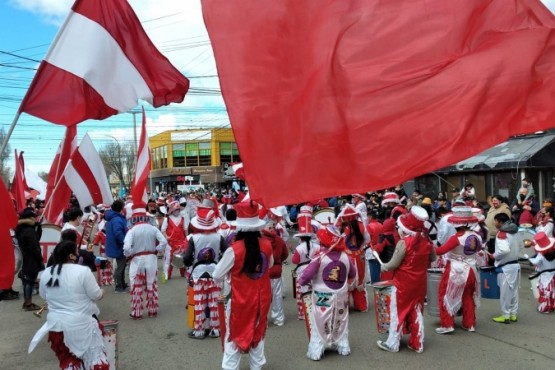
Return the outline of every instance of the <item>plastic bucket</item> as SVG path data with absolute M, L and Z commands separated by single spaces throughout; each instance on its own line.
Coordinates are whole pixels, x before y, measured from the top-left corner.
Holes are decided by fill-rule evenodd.
M 195 309 L 194 298 L 194 291 L 192 286 L 188 286 L 188 294 L 187 323 L 188 327 L 192 329 L 194 328 L 194 314 Z
M 440 317 L 439 300 L 439 286 L 443 275 L 444 269 L 440 268 L 431 268 L 427 270 L 427 305 L 426 307 L 428 315 L 436 317 Z
M 538 278 L 538 277 L 535 278 L 530 280 L 531 284 L 531 288 L 533 293 L 534 298 L 537 300 L 539 299 Z
M 370 273 L 371 284 L 375 284 L 381 281 L 380 277 L 381 271 L 381 266 L 379 262 L 375 259 L 370 259 L 372 260 L 368 260 L 368 261 Z
M 488 299 L 500 299 L 500 291 L 499 287 L 497 283 L 497 275 L 495 267 L 490 266 L 488 267 L 480 267 L 480 283 L 481 297 Z
M 118 320 L 104 320 L 99 322 L 103 327 L 103 340 L 107 358 L 109 365 L 109 370 L 114 370 L 118 368 L 118 342 L 117 338 L 118 326 Z

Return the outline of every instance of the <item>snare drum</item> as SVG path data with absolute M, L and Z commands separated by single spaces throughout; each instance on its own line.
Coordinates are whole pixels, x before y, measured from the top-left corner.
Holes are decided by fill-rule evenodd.
M 391 297 L 393 290 L 393 281 L 388 280 L 372 284 L 372 286 L 374 289 L 374 304 L 376 319 L 378 333 L 383 334 L 388 332 L 390 324 L 390 313 Z
M 42 224 L 42 234 L 40 240 L 40 245 L 42 250 L 43 262 L 46 264 L 55 247 L 59 243 L 61 239 L 61 227 L 53 224 Z

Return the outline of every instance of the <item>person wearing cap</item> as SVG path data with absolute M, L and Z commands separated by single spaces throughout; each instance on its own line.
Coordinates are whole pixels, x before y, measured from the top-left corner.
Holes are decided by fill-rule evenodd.
M 273 220 L 275 223 L 275 231 L 286 243 L 289 238 L 289 232 L 287 231 L 286 224 L 291 225 L 292 223 L 289 218 L 287 210 L 285 206 L 280 206 L 278 207 L 270 208 L 270 212 L 267 214 L 270 220 Z
M 341 355 L 345 356 L 351 353 L 348 335 L 349 309 L 348 289 L 349 283 L 356 278 L 356 268 L 353 261 L 346 253 L 346 246 L 344 237 L 335 226 L 329 225 L 317 231 L 317 236 L 320 243 L 320 253 L 312 259 L 306 268 L 298 278 L 301 286 L 312 284 L 312 308 L 310 318 L 310 339 L 306 356 L 312 360 L 317 361 L 321 359 L 326 349 L 334 349 Z
M 518 226 L 504 213 L 499 213 L 494 218 L 496 230 L 498 230 L 495 241 L 495 251 L 492 255 L 497 272 L 497 283 L 500 289 L 500 303 L 502 315 L 493 318 L 493 322 L 509 324 L 512 322 L 517 322 L 517 315 L 519 300 L 518 294 L 520 282 L 520 272 L 521 268 L 518 262 L 520 246 L 523 243 L 521 238 L 518 234 Z
M 231 284 L 231 294 L 226 306 L 226 327 L 222 365 L 223 369 L 239 369 L 241 357 L 241 353 L 249 353 L 249 369 L 254 370 L 260 369 L 267 362 L 264 354 L 265 336 L 268 324 L 268 313 L 270 309 L 272 293 L 269 270 L 273 265 L 272 247 L 270 241 L 262 237 L 260 233 L 266 223 L 258 217 L 258 204 L 253 201 L 243 201 L 235 205 L 237 216 L 236 224 L 237 230 L 236 240 L 224 253 L 217 265 L 212 275 L 215 280 L 221 281 L 225 280 Z
M 383 221 L 382 231 L 376 240 L 376 242 L 372 247 L 373 251 L 375 251 L 379 254 L 380 260 L 384 263 L 388 263 L 393 256 L 396 246 L 400 239 L 399 234 L 396 229 L 396 223 L 393 218 L 389 218 Z M 385 281 L 393 279 L 394 271 L 386 271 L 382 269 L 380 272 L 380 281 Z
M 390 352 L 398 352 L 401 338 L 406 328 L 410 331 L 408 347 L 418 353 L 423 353 L 424 330 L 423 309 L 426 292 L 428 264 L 435 259 L 433 244 L 426 235 L 424 221 L 428 219 L 428 213 L 420 206 L 413 206 L 409 213 L 401 216 L 396 220 L 401 239 L 397 244 L 392 259 L 381 267 L 383 271 L 394 271 L 390 310 L 390 325 L 388 338 L 384 341 L 378 340 L 377 344 L 380 349 Z
M 217 308 L 217 300 L 222 288 L 213 280 L 213 273 L 220 258 L 227 248 L 226 240 L 217 232 L 220 222 L 210 204 L 211 200 L 198 206 L 196 216 L 190 221 L 194 232 L 190 237 L 183 259 L 185 266 L 192 266 L 190 281 L 192 285 L 195 305 L 193 330 L 187 335 L 192 339 L 204 339 L 208 331 L 208 336 L 215 338 L 220 336 L 220 325 Z M 209 317 L 205 314 L 209 310 Z
M 297 277 L 301 276 L 303 272 L 312 259 L 320 252 L 320 246 L 315 236 L 315 230 L 316 230 L 312 224 L 312 207 L 306 206 L 301 206 L 301 212 L 298 218 L 298 233 L 293 236 L 294 238 L 299 239 L 299 243 L 295 248 L 292 258 L 292 263 L 296 265 L 294 272 Z M 297 312 L 297 320 L 305 320 L 302 295 L 313 290 L 310 284 L 304 286 L 300 286 L 298 278 L 295 282 Z M 308 210 L 310 207 L 310 213 Z
M 133 205 L 133 211 L 131 219 L 130 219 L 132 226 L 125 236 L 123 252 L 129 261 L 129 280 L 132 285 L 131 294 L 131 312 L 129 316 L 134 320 L 142 319 L 143 313 L 142 296 L 146 287 L 146 306 L 149 317 L 156 317 L 159 308 L 158 299 L 157 276 L 157 252 L 165 250 L 167 243 L 166 239 L 160 231 L 154 226 L 150 224 L 150 216 L 146 214 L 145 204 L 139 201 L 135 201 Z
M 370 240 L 370 236 L 367 231 L 361 220 L 360 215 L 350 204 L 347 204 L 337 217 L 336 223 L 345 240 L 346 252 L 353 263 L 355 267 L 356 277 L 349 289 L 353 299 L 353 303 L 354 307 L 357 311 L 364 312 L 368 311 L 368 300 L 366 288 L 366 284 L 369 280 L 369 276 L 365 256 L 365 250 Z
M 482 250 L 482 237 L 473 230 L 478 222 L 470 207 L 464 206 L 457 206 L 452 209 L 453 213 L 447 220 L 456 229 L 456 233 L 452 236 L 440 247 L 436 249 L 436 255 L 446 255 L 446 266 L 440 282 L 438 298 L 440 313 L 440 327 L 436 328 L 436 333 L 441 334 L 454 332 L 454 316 L 462 310 L 462 328 L 470 332 L 475 332 L 476 318 L 475 311 L 479 302 L 479 283 L 476 262 L 477 253 Z
M 383 212 L 383 219 L 391 218 L 393 209 L 397 206 L 400 205 L 399 197 L 397 193 L 393 192 L 386 192 L 381 202 L 381 204 Z
M 549 236 L 545 233 L 540 231 L 535 234 L 533 244 L 538 255 L 528 260 L 535 266 L 536 272 L 534 276 L 538 277 L 537 286 L 539 292 L 538 303 L 538 312 L 547 314 L 555 310 L 555 238 Z
M 161 229 L 162 234 L 166 237 L 168 242 L 167 247 L 164 253 L 164 266 L 162 281 L 171 279 L 173 268 L 172 262 L 176 254 L 180 254 L 185 251 L 187 244 L 187 226 L 184 218 L 181 214 L 180 206 L 177 201 L 173 201 L 169 205 L 168 217 L 165 217 L 162 224 Z M 179 268 L 181 277 L 185 277 L 186 270 L 184 266 Z
M 40 271 L 44 270 L 44 264 L 41 249 L 39 242 L 42 234 L 42 229 L 40 225 L 37 221 L 37 216 L 33 208 L 27 207 L 20 214 L 18 224 L 15 229 L 15 235 L 22 254 L 23 263 L 20 271 L 18 275 L 22 282 L 24 300 L 22 308 L 26 311 L 33 311 L 41 308 L 32 302 L 32 294 L 35 282 Z

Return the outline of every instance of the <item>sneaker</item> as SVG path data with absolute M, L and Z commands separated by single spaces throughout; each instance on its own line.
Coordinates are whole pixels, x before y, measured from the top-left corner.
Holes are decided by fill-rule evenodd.
M 492 318 L 493 321 L 499 323 L 510 324 L 511 321 L 509 317 L 506 317 L 502 315 L 497 317 Z
M 435 332 L 439 334 L 445 334 L 450 333 L 454 331 L 454 328 L 452 327 L 439 327 L 435 329 Z
M 380 340 L 377 341 L 377 346 L 381 349 L 390 352 L 398 352 L 398 350 L 395 350 L 391 348 L 382 341 Z
M 419 348 L 421 349 L 417 349 L 413 348 L 410 344 L 407 344 L 408 348 L 416 352 L 417 353 L 423 353 L 423 347 Z
M 510 321 L 512 322 L 516 322 L 518 321 L 517 316 L 513 314 L 513 315 L 510 316 Z
M 213 329 L 213 330 L 210 331 L 209 336 L 211 338 L 219 338 L 220 336 L 219 331 L 217 331 Z
M 469 332 L 475 332 L 475 328 L 476 327 L 472 326 L 468 328 L 467 328 L 463 326 L 461 326 L 463 330 L 465 330 Z
M 193 339 L 197 339 L 201 340 L 206 338 L 206 334 L 204 333 L 201 335 L 196 335 L 194 330 L 188 333 L 188 337 Z
M 141 316 L 134 316 L 133 314 L 129 314 L 129 318 L 133 320 L 141 320 L 144 318 Z

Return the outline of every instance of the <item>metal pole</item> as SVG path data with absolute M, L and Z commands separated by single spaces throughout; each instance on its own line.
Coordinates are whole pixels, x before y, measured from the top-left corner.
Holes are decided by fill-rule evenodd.
M 1 148 L 0 153 L 0 158 L 4 159 L 3 158 L 4 150 L 6 149 L 7 145 L 12 134 L 16 124 L 21 114 L 22 113 L 18 111 L 15 116 L 13 121 L 7 133 L 4 141 Z
M 135 156 L 135 168 L 138 159 L 137 156 L 137 134 L 136 119 L 136 115 L 138 112 L 131 111 L 131 112 L 133 115 L 133 122 L 134 138 L 133 145 Z

